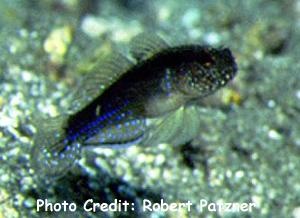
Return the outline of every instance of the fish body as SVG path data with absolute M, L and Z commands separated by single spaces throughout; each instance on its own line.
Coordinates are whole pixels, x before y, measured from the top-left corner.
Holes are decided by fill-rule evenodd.
M 121 146 L 136 144 L 149 146 L 163 143 L 180 144 L 192 139 L 197 133 L 200 125 L 197 116 L 197 107 L 188 103 L 201 98 L 212 93 L 228 83 L 235 75 L 237 71 L 237 65 L 229 49 L 225 48 L 216 49 L 208 46 L 192 45 L 185 45 L 171 46 L 158 36 L 151 36 L 141 35 L 134 40 L 131 53 L 137 62 L 134 63 L 122 55 L 103 65 L 103 70 L 87 79 L 86 87 L 80 88 L 79 93 L 85 97 L 87 103 L 79 107 L 77 112 L 55 123 L 59 123 L 58 127 L 51 128 L 46 132 L 40 131 L 37 135 L 32 153 L 34 165 L 42 166 L 43 173 L 53 176 L 59 175 L 69 167 L 80 157 L 80 150 L 85 147 L 94 146 Z M 99 89 L 100 84 L 105 82 L 109 85 Z

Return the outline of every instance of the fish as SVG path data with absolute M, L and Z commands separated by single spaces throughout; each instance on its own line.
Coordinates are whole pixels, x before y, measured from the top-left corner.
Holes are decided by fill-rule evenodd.
M 66 116 L 59 116 L 39 123 L 39 129 L 34 139 L 34 143 L 31 154 L 31 163 L 32 167 L 38 175 L 53 178 L 60 177 L 69 170 L 81 157 L 82 149 L 98 147 L 123 148 L 133 145 L 144 146 L 155 146 L 162 143 L 173 145 L 183 144 L 196 137 L 200 133 L 199 109 L 195 102 L 212 94 L 224 86 L 235 77 L 238 69 L 235 59 L 229 48 L 214 48 L 208 45 L 184 44 L 173 45 L 162 37 L 156 34 L 141 33 L 132 40 L 130 46 L 130 57 L 118 52 L 113 52 L 113 57 L 101 62 L 100 67 L 97 71 L 86 76 L 75 95 L 74 101 L 69 108 L 75 112 Z

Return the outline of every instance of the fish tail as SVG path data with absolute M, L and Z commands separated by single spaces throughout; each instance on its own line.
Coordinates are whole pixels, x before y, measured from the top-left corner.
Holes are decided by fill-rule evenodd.
M 40 122 L 39 129 L 34 139 L 34 145 L 31 151 L 31 166 L 35 174 L 39 177 L 49 177 L 49 179 L 56 178 L 63 176 L 73 165 L 80 156 L 80 143 L 76 142 L 69 142 L 65 136 L 62 125 L 52 125 L 55 124 L 61 124 L 60 116 L 59 118 L 54 118 L 44 122 Z

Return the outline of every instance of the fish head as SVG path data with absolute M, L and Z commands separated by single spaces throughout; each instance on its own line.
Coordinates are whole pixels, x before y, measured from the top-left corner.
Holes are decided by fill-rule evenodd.
M 194 98 L 205 96 L 210 94 L 222 87 L 226 85 L 229 81 L 233 79 L 237 72 L 237 65 L 233 56 L 231 52 L 228 48 L 223 48 L 219 49 L 208 47 L 201 47 L 195 54 L 192 61 L 181 64 L 178 80 L 179 88 L 184 94 Z

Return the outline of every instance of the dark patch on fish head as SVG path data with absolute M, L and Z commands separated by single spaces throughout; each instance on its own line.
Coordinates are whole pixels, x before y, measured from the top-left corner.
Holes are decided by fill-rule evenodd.
M 189 62 L 183 63 L 180 68 L 180 78 L 179 82 L 181 91 L 188 95 L 192 97 L 198 97 L 210 94 L 214 91 L 227 84 L 235 75 L 237 71 L 237 66 L 235 62 L 234 58 L 230 50 L 226 48 L 224 49 L 217 49 L 206 47 L 197 51 L 197 54 L 194 54 L 194 59 Z

